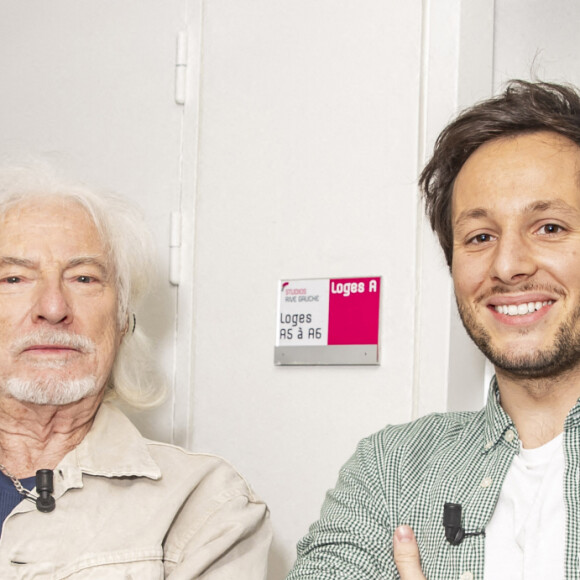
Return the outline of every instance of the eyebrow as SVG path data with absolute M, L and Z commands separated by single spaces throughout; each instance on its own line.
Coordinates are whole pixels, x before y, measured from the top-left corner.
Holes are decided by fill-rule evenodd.
M 108 269 L 103 261 L 97 257 L 93 256 L 82 256 L 71 259 L 67 263 L 65 269 L 68 269 L 84 265 L 92 265 L 98 268 L 103 275 L 109 274 Z M 38 261 L 11 256 L 2 256 L 0 259 L 0 266 L 5 265 L 14 265 L 29 269 L 36 269 L 40 266 Z
M 108 273 L 108 269 L 102 259 L 92 256 L 85 256 L 71 259 L 67 264 L 67 268 L 73 268 L 77 266 L 88 265 L 92 265 L 100 269 L 103 274 Z
M 0 259 L 0 265 L 13 265 L 20 266 L 25 268 L 34 269 L 38 264 L 37 262 L 27 259 L 14 257 L 10 256 L 2 256 Z
M 523 213 L 530 214 L 552 210 L 560 211 L 566 213 L 578 213 L 578 210 L 562 200 L 544 200 L 531 203 L 524 208 Z M 454 228 L 471 219 L 476 219 L 488 217 L 489 213 L 485 208 L 474 208 L 469 210 L 466 210 L 460 214 L 454 224 Z
M 578 213 L 578 210 L 562 200 L 549 200 L 547 201 L 540 201 L 532 203 L 527 206 L 524 211 L 527 213 L 533 213 L 543 211 L 551 210 L 555 210 L 567 212 L 572 213 Z
M 488 216 L 488 211 L 483 208 L 476 208 L 468 210 L 464 210 L 458 217 L 453 224 L 454 228 L 472 219 L 484 218 Z

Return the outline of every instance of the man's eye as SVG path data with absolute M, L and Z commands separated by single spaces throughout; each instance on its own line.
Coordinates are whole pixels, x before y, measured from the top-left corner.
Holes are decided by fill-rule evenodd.
M 15 284 L 20 282 L 22 280 L 18 277 L 16 276 L 13 276 L 5 278 L 5 282 L 9 284 Z
M 547 224 L 543 226 L 537 231 L 542 234 L 555 234 L 559 233 L 563 231 L 563 229 L 560 225 L 556 224 Z
M 77 281 L 86 284 L 90 283 L 95 280 L 94 279 L 94 278 L 90 276 L 83 275 L 77 277 Z
M 491 241 L 492 237 L 490 234 L 484 233 L 482 233 L 475 236 L 468 241 L 473 244 L 478 244 L 485 243 Z

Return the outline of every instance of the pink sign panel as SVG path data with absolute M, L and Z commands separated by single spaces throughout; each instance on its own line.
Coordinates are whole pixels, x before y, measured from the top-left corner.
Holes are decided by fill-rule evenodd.
M 353 278 L 331 279 L 329 292 L 328 345 L 378 345 L 379 327 L 380 277 L 374 278 Z

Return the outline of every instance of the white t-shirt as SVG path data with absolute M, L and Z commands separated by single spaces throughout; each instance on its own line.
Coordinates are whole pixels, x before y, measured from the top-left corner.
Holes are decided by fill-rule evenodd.
M 561 433 L 555 439 L 536 449 L 521 449 L 519 454 L 514 458 L 501 491 L 496 508 L 486 529 L 485 580 L 559 580 L 564 578 L 566 527 L 566 514 L 563 487 L 565 463 Z

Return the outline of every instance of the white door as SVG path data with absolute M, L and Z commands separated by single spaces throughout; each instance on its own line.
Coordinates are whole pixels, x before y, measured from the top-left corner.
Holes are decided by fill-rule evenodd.
M 138 323 L 150 330 L 155 342 L 156 354 L 171 385 L 178 379 L 179 387 L 161 409 L 133 417 L 147 436 L 185 444 L 188 412 L 181 399 L 187 396 L 188 364 L 176 366 L 178 344 L 187 346 L 190 324 L 180 326 L 178 339 L 179 304 L 187 304 L 188 297 L 168 280 L 168 261 L 170 238 L 170 214 L 182 208 L 182 144 L 196 128 L 195 107 L 196 66 L 189 66 L 189 102 L 184 106 L 175 102 L 176 39 L 181 31 L 189 30 L 189 55 L 195 55 L 200 2 L 196 0 L 25 0 L 0 0 L 0 154 L 9 155 L 28 153 L 48 155 L 83 179 L 117 191 L 133 199 L 142 209 L 154 233 L 160 261 L 159 284 Z M 191 252 L 187 228 L 181 244 Z M 183 201 L 186 211 L 193 207 L 192 200 Z

